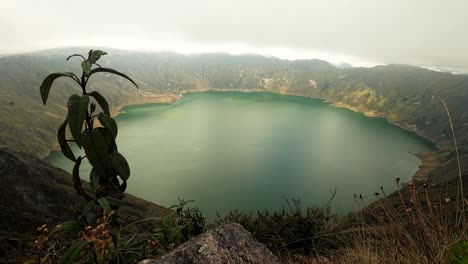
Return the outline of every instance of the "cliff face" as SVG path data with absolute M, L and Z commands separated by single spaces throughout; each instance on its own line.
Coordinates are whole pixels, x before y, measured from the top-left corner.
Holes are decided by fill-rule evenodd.
M 78 208 L 83 201 L 79 199 L 73 187 L 71 175 L 59 169 L 53 167 L 41 160 L 32 157 L 24 153 L 3 147 L 0 152 L 0 257 L 16 253 L 20 255 L 29 250 L 33 250 L 32 241 L 37 227 L 43 224 L 54 226 L 77 218 L 77 213 L 74 208 Z M 124 224 L 147 218 L 159 218 L 169 211 L 165 208 L 128 194 L 123 200 L 129 202 L 130 206 L 121 207 L 120 213 Z M 145 221 L 132 226 L 132 232 L 145 232 L 159 221 Z M 83 180 L 83 186 L 89 186 Z

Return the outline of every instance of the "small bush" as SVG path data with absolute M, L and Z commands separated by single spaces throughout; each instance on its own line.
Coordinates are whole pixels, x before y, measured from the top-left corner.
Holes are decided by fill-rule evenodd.
M 226 216 L 222 217 L 218 214 L 217 224 L 239 223 L 252 234 L 255 239 L 264 244 L 273 252 L 278 255 L 293 254 L 302 254 L 304 255 L 315 254 L 325 249 L 335 248 L 335 244 L 333 240 L 328 239 L 327 236 L 321 236 L 331 231 L 332 225 L 336 219 L 336 215 L 332 213 L 329 203 L 324 207 L 308 207 L 303 209 L 299 199 L 292 199 L 291 201 L 287 200 L 288 208 L 275 212 L 271 212 L 267 210 L 259 211 L 254 215 L 237 210 L 229 212 Z
M 462 241 L 464 242 L 459 242 L 450 248 L 449 253 L 447 259 L 447 263 L 452 264 L 467 264 L 468 262 L 468 241 Z
M 187 201 L 179 199 L 179 203 L 170 207 L 171 209 L 175 208 L 176 210 L 167 215 L 162 220 L 162 227 L 154 229 L 154 238 L 160 247 L 156 250 L 159 255 L 166 252 L 200 234 L 205 230 L 205 218 L 197 207 L 191 208 L 185 206 L 189 203 L 194 202 L 192 199 Z

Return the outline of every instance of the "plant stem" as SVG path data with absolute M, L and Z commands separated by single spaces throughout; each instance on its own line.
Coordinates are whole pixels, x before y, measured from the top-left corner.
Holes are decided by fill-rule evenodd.
M 86 110 L 85 117 L 87 128 L 87 130 L 92 130 L 93 128 L 92 117 L 91 117 L 89 112 L 87 108 Z M 85 74 L 84 70 L 82 73 L 81 80 L 81 86 L 83 95 L 85 95 L 87 94 L 86 90 L 86 86 L 87 82 L 85 75 Z
M 461 213 L 460 220 L 461 221 L 456 224 L 460 224 L 463 218 L 463 224 L 465 219 L 464 214 L 465 212 L 464 207 L 465 203 L 465 199 L 463 187 L 463 181 L 460 162 L 459 154 L 458 149 L 455 133 L 452 120 L 451 115 L 448 109 L 447 105 L 443 99 L 441 99 L 446 111 L 452 134 L 457 160 L 458 170 L 459 182 L 457 190 L 457 214 L 458 216 L 458 210 L 459 210 L 458 206 L 460 197 L 460 192 L 461 194 L 461 200 L 462 198 L 461 205 Z M 457 221 L 458 221 L 458 217 L 457 216 Z

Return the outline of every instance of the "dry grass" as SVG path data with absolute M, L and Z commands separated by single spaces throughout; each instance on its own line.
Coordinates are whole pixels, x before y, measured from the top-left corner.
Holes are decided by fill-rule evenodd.
M 436 191 L 424 186 L 419 187 L 414 183 L 410 183 L 403 192 L 399 189 L 401 207 L 395 207 L 385 195 L 379 194 L 378 207 L 371 210 L 364 206 L 356 216 L 358 220 L 355 227 L 329 234 L 341 243 L 337 250 L 324 251 L 318 256 L 308 256 L 288 254 L 281 256 L 286 263 L 370 263 L 387 263 L 391 264 L 402 263 L 420 264 L 437 263 L 446 263 L 450 249 L 456 244 L 468 240 L 467 229 L 464 222 L 460 224 L 456 214 L 455 201 L 447 201 Z M 356 198 L 357 202 L 362 205 L 361 198 Z M 461 202 L 457 205 L 461 207 Z
M 455 201 L 438 200 L 440 196 L 424 187 L 423 192 L 418 192 L 418 187 L 414 184 L 408 187 L 406 192 L 400 191 L 401 203 L 404 206 L 395 208 L 385 196 L 379 199 L 379 208 L 371 211 L 365 207 L 356 215 L 359 219 L 358 226 L 342 231 L 330 234 L 340 241 L 340 245 L 337 250 L 324 252 L 319 256 L 310 257 L 288 254 L 282 258 L 287 263 L 387 263 L 391 264 L 398 263 L 445 263 L 450 249 L 457 243 L 468 240 L 466 225 L 458 225 L 454 207 L 449 205 Z M 368 224 L 369 216 L 373 219 Z M 358 198 L 359 204 L 363 204 Z
M 381 210 L 368 211 L 364 210 L 360 213 L 370 215 L 377 220 L 377 224 L 367 225 L 363 219 L 361 223 L 360 231 L 346 238 L 343 252 L 339 252 L 337 262 L 342 263 L 445 263 L 450 248 L 457 243 L 467 239 L 467 232 L 465 222 L 459 223 L 458 209 L 450 205 L 454 202 L 445 198 L 441 199 L 441 195 L 424 185 L 421 193 L 415 183 L 410 183 L 405 193 L 399 190 L 402 208 L 393 207 L 387 197 L 383 197 L 378 200 Z

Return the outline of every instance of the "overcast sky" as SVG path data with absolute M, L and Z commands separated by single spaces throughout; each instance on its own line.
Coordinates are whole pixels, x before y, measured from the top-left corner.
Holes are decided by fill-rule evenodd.
M 403 63 L 421 66 L 468 69 L 468 0 L 278 0 L 125 0 L 74 1 L 60 0 L 0 0 L 0 53 L 12 53 L 68 46 L 101 46 L 137 50 L 168 50 L 186 53 L 215 52 L 244 53 L 256 53 L 290 59 L 303 58 L 321 58 L 336 63 L 346 61 L 355 65 L 370 66 L 374 64 Z

